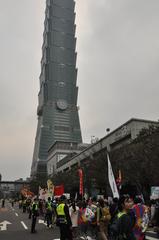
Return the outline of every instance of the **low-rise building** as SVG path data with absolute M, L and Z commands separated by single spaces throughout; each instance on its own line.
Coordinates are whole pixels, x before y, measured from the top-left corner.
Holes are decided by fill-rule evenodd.
M 64 159 L 69 159 L 73 157 L 81 152 L 89 146 L 89 144 L 84 144 L 80 143 L 80 144 L 76 142 L 62 141 L 57 141 L 49 148 L 48 153 L 47 168 L 47 172 L 49 176 L 52 176 L 58 172 L 58 163 L 62 161 Z
M 94 154 L 104 149 L 106 149 L 109 151 L 122 147 L 124 145 L 131 143 L 138 136 L 142 129 L 146 128 L 146 129 L 150 127 L 151 126 L 159 126 L 159 122 L 157 121 L 153 121 L 133 118 L 128 121 L 120 126 L 116 129 L 105 136 L 98 141 L 92 144 L 87 146 L 85 145 L 83 151 L 82 148 L 80 150 L 80 145 L 76 143 L 56 142 L 49 150 L 48 163 L 47 161 L 48 176 L 52 176 L 58 172 L 61 172 L 66 171 L 78 165 L 79 167 L 81 162 L 82 161 L 88 157 L 93 158 Z
M 27 181 L 22 180 L 24 179 L 20 179 L 16 181 L 0 181 L 0 192 L 1 197 L 7 198 L 11 197 L 15 197 L 19 196 L 21 189 L 23 189 L 25 187 L 29 187 L 29 182 Z

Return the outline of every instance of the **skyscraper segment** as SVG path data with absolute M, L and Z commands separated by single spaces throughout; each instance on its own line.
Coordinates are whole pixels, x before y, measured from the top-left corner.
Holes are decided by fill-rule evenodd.
M 75 29 L 76 29 L 75 22 L 75 11 L 74 13 L 75 3 L 73 0 L 46 0 L 46 6 L 43 38 L 42 55 L 40 81 L 40 90 L 38 96 L 38 109 L 37 107 L 38 122 L 31 171 L 31 175 L 33 178 L 37 174 L 46 173 L 46 165 L 49 147 L 56 141 L 76 142 L 81 144 L 82 140 L 79 119 L 77 103 L 78 88 L 76 85 L 77 74 L 76 63 L 76 57 L 77 55 L 75 50 L 76 46 Z

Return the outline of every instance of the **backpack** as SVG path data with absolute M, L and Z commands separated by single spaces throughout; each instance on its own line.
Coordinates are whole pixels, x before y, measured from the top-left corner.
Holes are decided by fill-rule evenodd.
M 124 235 L 120 233 L 121 220 L 122 216 L 126 214 L 127 213 L 121 212 L 119 212 L 115 217 L 114 219 L 109 226 L 109 234 L 110 238 L 108 239 L 113 240 L 125 240 L 127 239 L 125 235 L 124 237 Z
M 85 211 L 85 216 L 87 220 L 87 221 L 91 222 L 95 215 L 92 210 L 87 207 Z
M 94 216 L 92 219 L 91 223 L 92 225 L 96 225 L 97 223 L 97 209 L 95 209 L 93 210 Z
M 105 207 L 104 208 L 100 208 L 100 214 L 101 218 L 100 216 L 100 221 L 105 222 L 106 222 L 110 221 L 111 217 L 109 210 L 109 208 Z
M 85 215 L 86 208 L 82 209 L 81 208 L 79 212 L 80 216 L 79 214 L 80 218 L 80 225 L 81 223 L 84 224 L 82 223 L 86 224 L 88 221 Z

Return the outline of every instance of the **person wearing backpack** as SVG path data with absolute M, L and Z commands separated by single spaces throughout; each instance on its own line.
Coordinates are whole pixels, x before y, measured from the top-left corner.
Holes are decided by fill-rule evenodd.
M 105 200 L 101 198 L 101 199 L 98 200 L 99 207 L 98 205 L 97 210 L 97 224 L 99 231 L 100 239 L 105 240 L 109 239 L 108 238 L 108 225 L 111 218 L 111 217 L 108 206 L 107 207 L 104 201 Z
M 87 238 L 88 228 L 88 219 L 86 218 L 86 214 L 87 204 L 84 200 L 81 204 L 79 211 L 79 220 L 80 232 L 80 236 L 85 239 Z
M 136 240 L 135 236 L 133 232 L 133 228 L 135 224 L 136 219 L 132 209 L 133 202 L 129 195 L 125 194 L 121 196 L 120 196 L 118 204 L 118 210 L 119 210 L 114 220 L 111 224 L 109 228 L 110 232 L 110 236 L 109 236 L 111 240 Z
M 134 202 L 133 210 L 136 217 L 136 223 L 134 227 L 134 233 L 137 240 L 144 240 L 145 238 L 145 232 L 148 226 L 149 218 L 148 220 L 147 208 L 142 202 L 142 199 L 139 197 L 135 197 Z M 145 219 L 146 217 L 147 219 Z
M 89 226 L 90 228 L 91 237 L 94 239 L 97 239 L 98 232 L 97 229 L 97 202 L 96 197 L 94 197 L 90 200 L 92 201 L 89 201 L 89 207 L 94 214 L 94 217 L 92 218 Z

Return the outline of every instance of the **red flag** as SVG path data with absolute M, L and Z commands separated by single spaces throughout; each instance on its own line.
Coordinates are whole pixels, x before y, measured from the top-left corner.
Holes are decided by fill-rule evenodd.
M 120 189 L 121 188 L 122 180 L 121 170 L 119 170 L 118 177 L 116 180 L 117 187 Z
M 58 185 L 60 186 L 55 186 L 54 189 L 54 196 L 59 196 L 63 195 L 64 191 L 64 186 L 62 185 Z
M 83 170 L 82 169 L 78 169 L 79 177 L 80 178 L 79 185 L 79 192 L 82 196 L 83 194 Z

